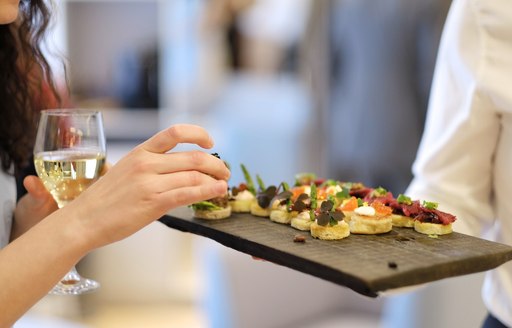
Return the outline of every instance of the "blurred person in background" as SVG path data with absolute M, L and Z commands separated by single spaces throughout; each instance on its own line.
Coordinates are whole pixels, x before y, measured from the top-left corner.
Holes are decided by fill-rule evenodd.
M 315 2 L 310 24 L 310 34 L 306 43 L 306 69 L 311 70 L 310 75 L 316 105 L 322 118 L 322 128 L 325 138 L 325 150 L 321 158 L 325 158 L 326 177 L 347 181 L 359 181 L 371 186 L 382 186 L 396 194 L 404 192 L 412 177 L 411 168 L 421 136 L 439 40 L 450 2 L 446 0 L 416 1 L 401 0 L 371 1 L 332 0 Z
M 39 179 L 34 176 L 25 176 L 23 183 L 28 192 L 16 202 L 16 177 L 21 179 L 21 172 L 30 160 L 39 110 L 58 105 L 60 99 L 52 76 L 52 72 L 40 49 L 46 29 L 49 25 L 52 8 L 51 0 L 0 0 L 0 101 L 0 156 L 2 168 L 0 175 L 1 194 L 0 241 L 0 327 L 9 327 L 50 290 L 71 267 L 90 251 L 129 236 L 160 217 L 170 209 L 179 206 L 225 194 L 230 173 L 222 160 L 200 151 L 166 153 L 180 143 L 193 143 L 205 148 L 212 148 L 213 141 L 205 130 L 198 126 L 186 125 L 173 126 L 157 134 L 134 149 L 109 170 L 102 178 L 80 195 L 76 200 L 59 210 Z
M 235 70 L 239 69 L 241 65 L 241 39 L 239 23 L 240 17 L 244 12 L 253 5 L 254 0 L 209 0 L 205 2 L 204 15 L 201 20 L 202 29 L 203 35 L 211 34 L 215 34 L 217 30 L 222 36 L 222 42 L 227 54 L 227 63 L 229 67 Z
M 229 67 L 234 71 L 244 71 L 254 74 L 263 74 L 272 75 L 291 68 L 295 68 L 298 44 L 300 43 L 309 12 L 310 0 L 213 0 L 206 3 L 204 13 L 203 24 L 205 33 L 212 33 L 212 28 L 223 31 Z
M 256 74 L 275 74 L 284 71 L 297 72 L 297 49 L 301 42 L 309 13 L 311 0 L 255 0 L 252 5 L 240 15 L 239 24 L 241 39 L 241 63 L 243 68 Z

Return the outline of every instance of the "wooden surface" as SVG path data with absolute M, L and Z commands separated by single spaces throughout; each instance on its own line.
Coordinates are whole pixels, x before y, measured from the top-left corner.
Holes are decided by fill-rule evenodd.
M 194 219 L 192 209 L 184 207 L 172 211 L 160 219 L 163 224 L 175 229 L 207 237 L 236 250 L 345 286 L 363 295 L 375 297 L 382 291 L 425 283 L 445 278 L 468 274 L 492 269 L 512 259 L 512 247 L 457 233 L 432 238 L 408 228 L 394 228 L 392 232 L 380 235 L 351 235 L 345 239 L 334 241 L 325 241 L 312 238 L 309 233 L 296 230 L 290 226 L 273 222 L 266 218 L 261 218 L 246 214 L 233 214 L 230 218 L 219 220 L 206 220 Z M 305 236 L 306 241 L 302 243 L 294 242 L 294 237 L 299 234 Z

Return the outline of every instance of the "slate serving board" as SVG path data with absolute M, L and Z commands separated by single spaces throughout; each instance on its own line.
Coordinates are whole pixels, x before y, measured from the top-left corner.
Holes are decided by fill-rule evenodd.
M 512 247 L 458 233 L 454 233 L 433 238 L 406 228 L 395 228 L 389 233 L 378 235 L 351 235 L 344 239 L 336 241 L 325 241 L 312 238 L 308 232 L 302 232 L 291 227 L 248 214 L 233 214 L 230 218 L 219 220 L 208 220 L 194 219 L 191 208 L 183 207 L 172 211 L 160 219 L 163 224 L 175 229 L 207 237 L 236 250 L 345 286 L 363 295 L 374 297 L 387 290 L 431 282 L 445 278 L 490 270 L 512 259 Z M 294 242 L 294 237 L 300 233 L 307 240 L 303 243 Z

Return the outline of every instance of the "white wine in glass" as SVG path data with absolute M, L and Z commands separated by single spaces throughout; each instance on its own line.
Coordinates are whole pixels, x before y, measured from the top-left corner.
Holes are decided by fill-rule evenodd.
M 60 209 L 77 197 L 81 192 L 98 179 L 105 163 L 106 153 L 106 144 L 103 127 L 101 112 L 81 109 L 67 110 L 46 110 L 41 112 L 34 150 L 34 157 L 35 167 L 38 175 L 55 200 Z M 66 295 L 76 295 L 94 290 L 99 287 L 99 282 L 81 277 L 74 266 L 59 283 L 52 289 L 51 294 Z

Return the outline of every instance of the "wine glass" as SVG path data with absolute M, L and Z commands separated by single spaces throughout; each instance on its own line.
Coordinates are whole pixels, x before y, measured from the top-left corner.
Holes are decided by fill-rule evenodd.
M 106 153 L 106 147 L 101 112 L 82 109 L 60 110 L 45 110 L 41 112 L 34 149 L 34 158 L 35 166 L 38 176 L 43 182 L 47 190 L 51 193 L 60 209 L 77 197 L 81 192 L 98 179 L 105 163 Z M 99 288 L 99 283 L 93 280 L 84 278 L 79 275 L 74 266 L 50 292 L 51 294 L 64 295 L 77 295 Z

